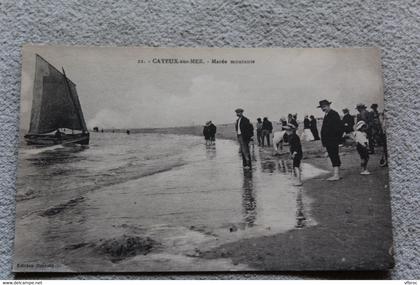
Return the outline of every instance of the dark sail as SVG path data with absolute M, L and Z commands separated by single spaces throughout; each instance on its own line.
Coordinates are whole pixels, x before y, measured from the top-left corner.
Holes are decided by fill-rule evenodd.
M 40 134 L 52 132 L 60 128 L 66 128 L 74 130 L 78 130 L 87 131 L 76 89 L 76 85 L 68 79 L 60 72 L 41 57 L 36 55 L 35 77 L 33 95 L 31 119 L 29 134 Z

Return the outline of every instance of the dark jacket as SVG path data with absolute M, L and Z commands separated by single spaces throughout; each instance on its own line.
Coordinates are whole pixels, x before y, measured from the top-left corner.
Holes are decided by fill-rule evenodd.
M 323 146 L 330 145 L 337 145 L 341 143 L 342 138 L 344 130 L 343 125 L 341 119 L 339 115 L 336 111 L 332 110 L 330 110 L 325 116 L 322 124 L 321 131 L 321 139 Z
M 203 129 L 203 134 L 205 138 L 205 139 L 209 139 L 210 137 L 210 131 L 209 126 L 204 126 Z
M 344 114 L 342 121 L 345 133 L 349 133 L 353 132 L 353 128 L 355 123 L 354 121 L 354 117 L 352 115 L 348 114 L 346 114 L 345 116 Z
M 254 134 L 254 130 L 253 126 L 250 122 L 249 119 L 243 116 L 242 117 L 240 123 L 240 128 L 241 134 L 244 140 L 249 141 L 252 136 L 253 138 Z M 239 117 L 235 124 L 235 129 L 237 133 L 238 130 L 238 123 Z
M 268 120 L 263 120 L 262 130 L 267 130 L 271 133 L 273 129 L 272 123 Z
M 305 118 L 304 121 L 304 129 L 310 129 L 310 120 L 307 118 Z

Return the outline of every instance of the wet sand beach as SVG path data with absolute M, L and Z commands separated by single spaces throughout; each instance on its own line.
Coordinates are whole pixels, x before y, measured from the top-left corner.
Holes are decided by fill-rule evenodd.
M 329 182 L 325 180 L 330 174 L 325 174 L 306 180 L 301 190 L 302 195 L 311 203 L 306 207 L 307 213 L 318 223 L 308 227 L 297 227 L 289 231 L 266 237 L 261 237 L 246 239 L 224 245 L 203 254 L 203 257 L 211 259 L 223 256 L 231 258 L 235 263 L 245 263 L 255 269 L 274 271 L 285 268 L 292 271 L 307 270 L 315 271 L 328 269 L 333 271 L 348 270 L 360 270 L 367 271 L 386 270 L 393 267 L 392 233 L 388 169 L 378 166 L 383 149 L 377 148 L 377 154 L 371 155 L 369 163 L 370 176 L 360 176 L 360 159 L 355 147 L 341 147 L 340 152 L 342 163 L 342 180 L 334 182 Z M 320 141 L 310 142 L 302 141 L 304 154 L 303 162 L 307 162 L 323 170 L 332 171 L 330 162 L 323 149 Z M 218 125 L 217 137 L 235 140 L 234 124 Z M 276 160 L 270 148 L 263 148 L 260 157 L 266 164 Z M 200 135 L 201 127 L 191 127 L 183 129 L 169 128 L 165 132 L 172 133 L 180 131 Z M 281 126 L 273 121 L 274 131 L 280 130 Z M 322 120 L 318 120 L 318 126 L 322 126 Z M 305 217 L 302 222 L 307 222 Z
M 389 204 L 388 169 L 379 166 L 380 155 L 372 155 L 369 166 L 372 176 L 361 176 L 359 168 L 360 161 L 357 152 L 345 148 L 341 152 L 343 180 L 333 182 L 329 182 L 324 179 L 329 175 L 322 175 L 305 182 L 303 186 L 303 194 L 311 199 L 309 214 L 317 221 L 316 225 L 302 228 L 296 228 L 284 233 L 280 233 L 269 237 L 253 238 L 227 244 L 205 254 L 206 258 L 212 258 L 222 255 L 230 257 L 235 262 L 244 262 L 254 268 L 263 270 L 276 271 L 280 268 L 286 268 L 291 271 L 309 270 L 313 271 L 329 269 L 333 271 L 352 270 L 361 270 L 365 271 L 386 270 L 393 266 L 391 213 Z M 322 152 L 314 150 L 321 147 L 319 142 L 304 143 L 304 149 L 312 153 L 305 156 L 303 161 L 308 160 L 313 164 L 322 169 L 331 169 L 329 162 Z
M 256 149 L 253 154 L 254 164 L 252 171 L 243 171 L 236 141 L 219 139 L 215 147 L 206 147 L 201 137 L 161 134 L 134 134 L 129 136 L 116 133 L 100 134 L 92 134 L 93 142 L 89 148 L 53 147 L 42 149 L 29 148 L 21 150 L 20 161 L 22 171 L 18 179 L 17 214 L 17 225 L 15 270 L 24 271 L 86 272 L 105 271 L 195 271 L 254 270 L 247 263 L 235 262 L 223 254 L 215 258 L 203 258 L 204 253 L 219 247 L 228 242 L 236 242 L 242 239 L 269 236 L 301 226 L 298 214 L 304 211 L 307 216 L 307 225 L 316 223 L 304 209 L 309 203 L 298 188 L 292 187 L 291 162 L 287 159 L 277 158 L 269 160 L 264 159 L 265 151 Z M 323 174 L 324 170 L 305 163 L 303 169 L 307 179 Z

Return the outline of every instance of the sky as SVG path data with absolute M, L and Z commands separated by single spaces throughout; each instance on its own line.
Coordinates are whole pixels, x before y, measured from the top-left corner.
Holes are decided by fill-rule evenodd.
M 98 47 L 75 47 L 28 45 L 23 48 L 22 82 L 21 99 L 21 129 L 28 129 L 30 117 L 35 66 L 35 55 L 38 54 L 60 70 L 64 67 L 67 77 L 75 83 L 86 122 L 89 128 L 138 128 L 201 125 L 210 120 L 217 124 L 230 123 L 235 121 L 236 117 L 234 110 L 239 107 L 245 110 L 244 115 L 254 121 L 259 117 L 267 117 L 274 122 L 290 113 L 298 113 L 298 119 L 302 119 L 305 114 L 323 117 L 322 111 L 317 107 L 319 100 L 326 99 L 333 102 L 331 107 L 340 112 L 344 108 L 349 108 L 352 115 L 356 113 L 355 107 L 357 103 L 365 103 L 368 107 L 376 102 L 383 111 L 383 80 L 379 49 L 371 48 L 337 49 L 312 49 L 250 48 L 246 49 L 226 48 L 132 48 Z M 254 64 L 212 64 L 211 59 L 240 60 L 254 60 Z M 182 64 L 152 63 L 155 61 L 167 58 L 190 61 Z M 203 64 L 191 63 L 190 59 L 203 59 Z

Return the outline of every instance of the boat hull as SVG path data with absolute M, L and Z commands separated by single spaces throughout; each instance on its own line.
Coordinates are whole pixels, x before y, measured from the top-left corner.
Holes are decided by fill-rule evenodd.
M 61 136 L 61 138 L 58 138 L 54 135 L 37 135 L 29 134 L 24 137 L 28 145 L 33 145 L 48 146 L 62 144 L 73 144 L 88 145 L 90 137 L 88 132 L 84 134 L 66 134 Z

